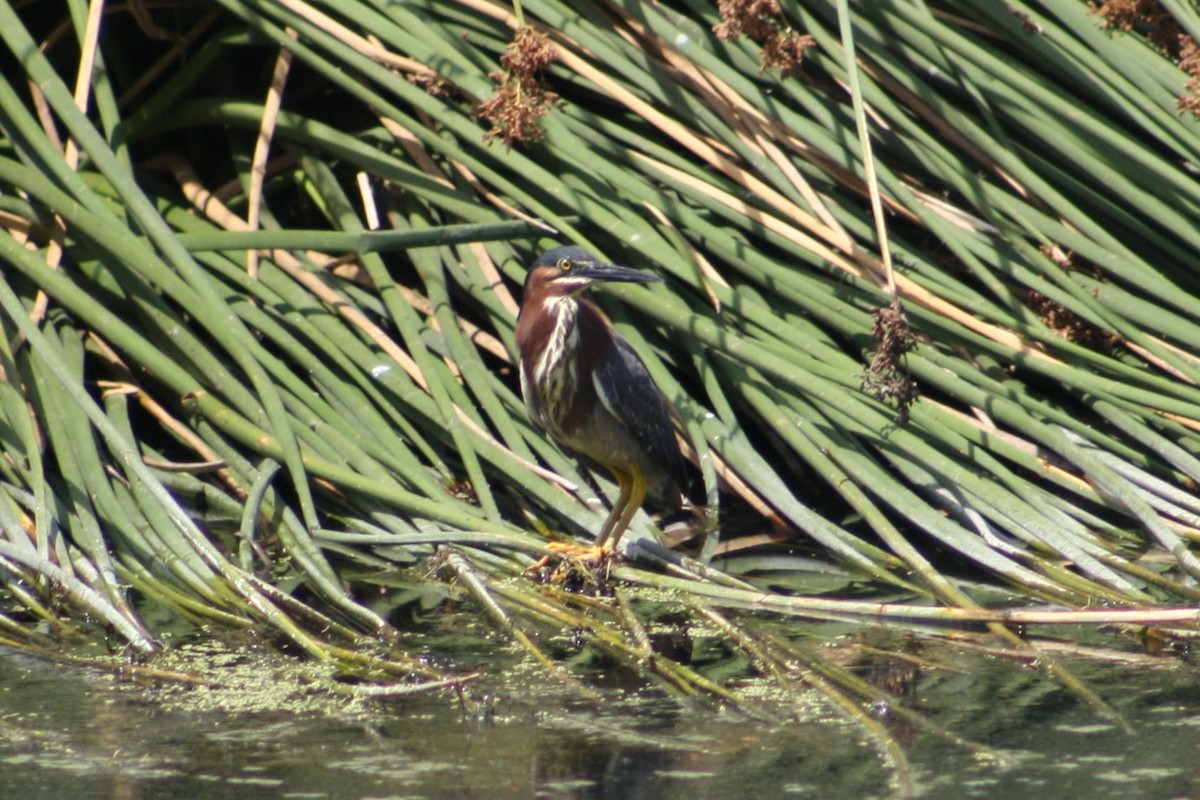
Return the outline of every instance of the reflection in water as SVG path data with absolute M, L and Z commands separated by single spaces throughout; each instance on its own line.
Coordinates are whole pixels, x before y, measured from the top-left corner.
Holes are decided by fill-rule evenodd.
M 118 798 L 132 800 L 191 798 L 575 798 L 887 797 L 888 772 L 860 729 L 837 716 L 814 696 L 812 707 L 798 710 L 801 722 L 768 724 L 713 710 L 688 707 L 648 692 L 606 688 L 603 709 L 565 697 L 538 672 L 515 665 L 490 699 L 482 688 L 461 701 L 453 692 L 369 702 L 313 690 L 319 666 L 293 663 L 273 654 L 231 655 L 223 665 L 224 688 L 147 685 L 0 650 L 0 798 Z M 1059 794 L 1111 797 L 1171 798 L 1200 796 L 1195 754 L 1200 748 L 1200 680 L 1189 667 L 1076 662 L 1071 667 L 1125 714 L 1137 732 L 1126 736 L 1035 670 L 981 655 L 942 653 L 942 669 L 908 666 L 860 655 L 844 662 L 942 726 L 1014 756 L 1007 766 L 984 762 L 919 730 L 894 727 L 912 762 L 921 797 L 1021 798 Z

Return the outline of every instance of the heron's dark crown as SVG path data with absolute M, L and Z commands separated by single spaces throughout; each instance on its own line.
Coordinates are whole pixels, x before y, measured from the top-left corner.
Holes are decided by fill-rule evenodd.
M 597 262 L 596 257 L 580 246 L 569 245 L 554 248 L 543 253 L 532 264 L 531 269 L 546 266 L 557 266 L 564 259 L 580 265 Z

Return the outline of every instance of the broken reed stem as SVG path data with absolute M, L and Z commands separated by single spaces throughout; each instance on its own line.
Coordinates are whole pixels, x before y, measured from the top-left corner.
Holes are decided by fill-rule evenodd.
M 1052 610 L 939 607 L 780 595 L 768 592 L 748 590 L 656 574 L 622 565 L 613 569 L 612 577 L 634 584 L 706 597 L 716 605 L 772 611 L 787 614 L 825 619 L 831 616 L 953 623 L 1001 623 L 1007 625 L 1172 625 L 1189 626 L 1200 625 L 1200 607 L 1124 608 L 1098 610 Z

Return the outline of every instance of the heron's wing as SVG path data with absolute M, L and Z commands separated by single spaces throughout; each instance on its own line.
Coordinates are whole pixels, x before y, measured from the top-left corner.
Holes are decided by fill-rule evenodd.
M 654 458 L 662 464 L 674 481 L 678 489 L 684 489 L 687 481 L 686 472 L 675 436 L 665 399 L 636 351 L 623 339 L 614 333 L 614 345 L 596 364 L 593 374 L 593 383 L 600 401 L 611 414 L 623 423 Z

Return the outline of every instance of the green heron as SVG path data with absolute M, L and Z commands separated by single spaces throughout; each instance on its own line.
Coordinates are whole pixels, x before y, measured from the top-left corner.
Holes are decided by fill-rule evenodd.
M 677 504 L 687 476 L 665 400 L 637 353 L 617 332 L 599 307 L 580 295 L 594 284 L 605 281 L 648 283 L 662 280 L 650 274 L 602 262 L 580 247 L 569 246 L 552 249 L 536 259 L 527 275 L 516 332 L 522 392 L 531 420 L 564 449 L 606 469 L 618 483 L 619 494 L 596 539 L 594 554 L 601 555 L 615 551 L 620 538 L 648 496 Z

